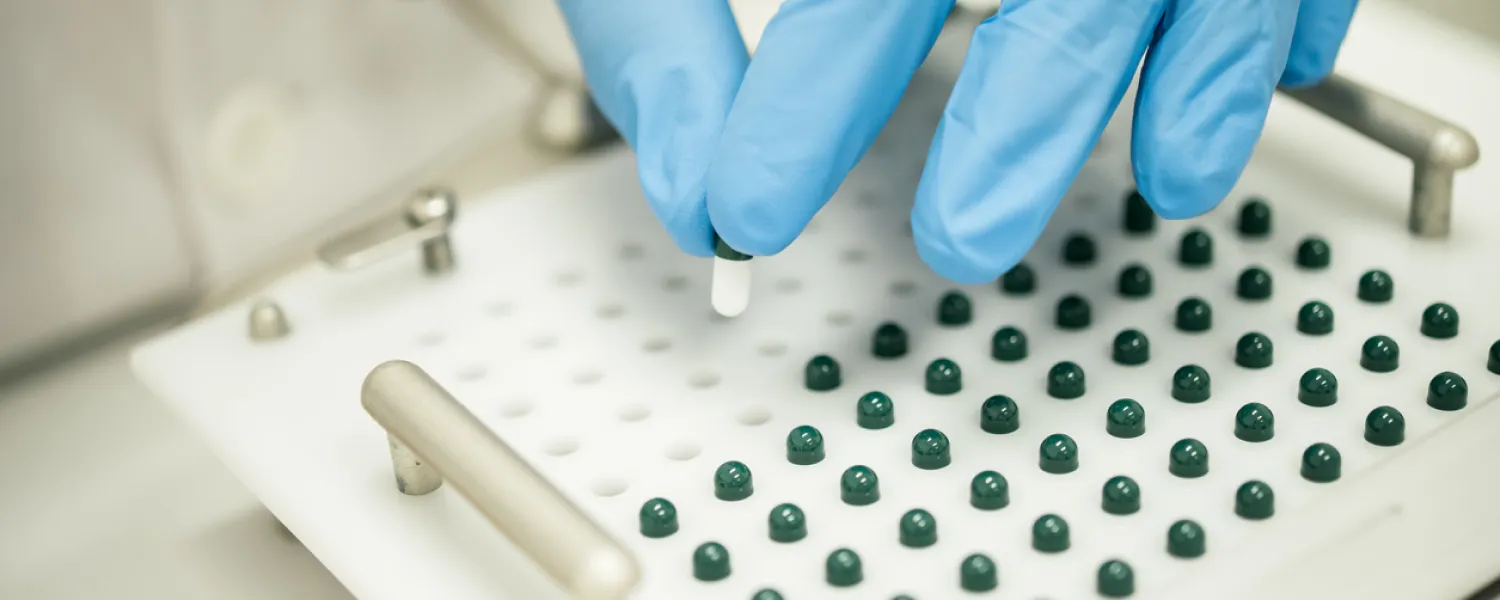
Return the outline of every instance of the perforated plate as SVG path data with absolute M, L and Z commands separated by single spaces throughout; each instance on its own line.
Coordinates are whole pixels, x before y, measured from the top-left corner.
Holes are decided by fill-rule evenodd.
M 1367 156 L 1367 143 L 1292 107 L 1278 107 L 1268 144 L 1224 207 L 1191 222 L 1158 222 L 1154 235 L 1129 237 L 1120 231 L 1122 200 L 1129 187 L 1128 130 L 1112 128 L 1028 261 L 1040 277 L 1028 296 L 1002 295 L 995 285 L 956 288 L 931 274 L 913 254 L 906 220 L 926 138 L 943 98 L 918 82 L 897 120 L 804 236 L 782 255 L 758 260 L 751 309 L 735 321 L 714 317 L 707 304 L 709 262 L 676 253 L 637 195 L 631 156 L 613 151 L 466 208 L 454 232 L 461 268 L 445 280 L 422 277 L 410 255 L 351 275 L 309 268 L 265 290 L 293 319 L 290 338 L 256 345 L 244 336 L 245 306 L 233 306 L 156 341 L 136 357 L 142 377 L 211 441 L 234 470 L 356 594 L 364 598 L 547 598 L 558 593 L 452 490 L 408 498 L 395 491 L 383 433 L 358 406 L 359 382 L 380 361 L 403 357 L 422 366 L 638 555 L 646 571 L 639 598 L 744 598 L 767 586 L 788 597 L 956 597 L 961 559 L 981 551 L 1000 566 L 999 598 L 1091 598 L 1099 564 L 1114 557 L 1133 566 L 1139 597 L 1159 597 L 1224 555 L 1264 564 L 1300 554 L 1349 530 L 1332 522 L 1272 538 L 1273 527 L 1315 503 L 1328 504 L 1397 455 L 1441 442 L 1444 425 L 1479 411 L 1500 385 L 1484 362 L 1500 331 L 1495 309 L 1496 210 L 1480 203 L 1461 203 L 1451 241 L 1413 241 L 1387 207 L 1404 189 L 1372 194 L 1308 161 L 1275 154 L 1275 131 L 1312 133 L 1324 156 Z M 1406 444 L 1382 449 L 1363 440 L 1364 417 L 1379 404 L 1397 407 L 1407 419 Z M 932 472 L 911 466 L 911 437 L 924 428 L 940 429 L 952 442 L 953 464 Z M 839 474 L 856 463 L 879 473 L 882 498 L 872 506 L 852 507 L 839 501 Z M 1301 453 L 1313 442 L 1329 442 L 1343 454 L 1342 479 L 1321 485 L 1299 476 Z M 755 493 L 740 503 L 715 500 L 712 473 L 724 460 L 742 460 L 754 473 Z M 1255 523 L 1234 515 L 1234 489 L 1250 478 L 1275 489 L 1277 516 Z M 652 496 L 676 503 L 682 530 L 663 540 L 636 533 L 638 508 Z M 1187 480 L 1168 473 L 1168 448 L 1186 436 L 1203 441 L 1211 456 L 1208 476 Z M 1009 479 L 1011 505 L 988 513 L 968 506 L 969 478 L 988 468 Z M 1053 433 L 1069 434 L 1081 448 L 1078 471 L 1057 476 L 1038 469 L 1038 446 Z M 1135 398 L 1146 408 L 1147 432 L 1136 439 L 1107 436 L 1104 409 L 1118 398 Z M 1327 367 L 1339 378 L 1339 402 L 1319 409 L 1297 402 L 1298 377 L 1309 367 Z M 1469 382 L 1469 406 L 1453 413 L 1426 405 L 1428 380 L 1441 371 L 1458 372 Z M 1257 242 L 1236 234 L 1233 223 L 1243 198 L 1266 197 L 1275 211 L 1273 235 Z M 1171 375 L 1184 364 L 1202 365 L 1213 377 L 1213 398 L 1190 406 L 1169 397 Z M 1113 475 L 1129 475 L 1144 489 L 1140 513 L 1120 517 L 1101 510 L 1101 487 Z M 794 466 L 784 458 L 786 433 L 804 423 L 822 430 L 828 456 L 816 465 Z M 897 519 L 911 507 L 934 514 L 941 539 L 932 547 L 912 550 L 897 543 Z M 767 539 L 767 514 L 782 501 L 805 509 L 811 533 L 791 545 Z M 1175 559 L 1166 553 L 1166 528 L 1186 517 L 1207 531 L 1208 552 L 1200 559 Z M 1060 360 L 1076 361 L 1087 372 L 1087 395 L 1066 402 L 1046 395 L 1045 373 Z M 706 540 L 727 546 L 735 572 L 723 582 L 694 581 L 690 556 Z M 1258 401 L 1276 414 L 1274 439 L 1250 444 L 1232 435 L 1235 411 Z M 997 436 L 978 428 L 980 402 L 997 393 L 1016 399 L 1021 429 Z M 874 389 L 895 399 L 896 425 L 881 431 L 856 427 L 855 400 Z M 1065 517 L 1073 546 L 1057 555 L 1031 549 L 1031 524 L 1045 512 Z M 863 558 L 864 582 L 841 591 L 824 583 L 824 559 L 845 546 Z M 1378 333 L 1401 344 L 1401 367 L 1383 375 L 1360 368 L 1360 344 Z M 1111 339 L 1124 328 L 1140 329 L 1152 341 L 1149 363 L 1126 367 L 1110 361 Z M 1212 267 L 1188 269 L 1175 261 L 1180 235 L 1196 226 L 1216 240 Z M 1463 315 L 1460 335 L 1441 341 L 1418 333 L 1422 310 L 1441 300 Z M 1018 325 L 1031 339 L 1028 359 L 1006 364 L 989 358 L 990 337 L 1002 325 Z M 825 393 L 803 389 L 803 366 L 815 354 L 833 355 L 842 365 L 843 385 Z M 1253 371 L 1233 364 L 1235 341 L 1254 330 L 1275 343 L 1274 365 Z M 963 391 L 946 397 L 923 391 L 924 367 L 943 356 L 963 368 Z M 912 347 L 901 359 L 876 359 L 869 349 L 874 328 L 890 320 L 907 328 Z M 1189 334 L 1173 327 L 1174 306 L 1192 294 L 1215 309 L 1212 330 Z M 1123 300 L 1114 289 L 1122 265 L 1139 262 L 1155 274 L 1155 291 L 1146 299 Z M 1315 298 L 1333 306 L 1337 327 L 1324 337 L 1296 332 L 1297 308 Z M 1093 323 L 1079 332 L 1053 325 L 1056 301 L 1077 293 L 1092 303 Z M 1330 241 L 1333 265 L 1317 272 L 1294 267 L 1295 245 L 1312 233 Z M 958 288 L 973 301 L 973 322 L 941 328 L 935 318 L 938 297 Z M 1272 298 L 1246 302 L 1233 293 L 1239 271 L 1255 264 L 1275 278 Z M 1376 305 L 1356 300 L 1356 280 L 1375 267 L 1396 281 L 1394 300 Z M 1100 258 L 1087 268 L 1062 265 L 1062 239 L 1077 231 L 1094 237 Z M 1227 576 L 1219 581 L 1230 592 L 1242 584 Z

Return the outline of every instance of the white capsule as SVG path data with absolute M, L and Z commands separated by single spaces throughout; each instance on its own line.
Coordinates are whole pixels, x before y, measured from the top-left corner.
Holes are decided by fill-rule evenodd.
M 751 260 L 731 260 L 715 256 L 714 261 L 711 290 L 711 304 L 716 312 L 726 317 L 736 317 L 748 307 L 751 283 Z

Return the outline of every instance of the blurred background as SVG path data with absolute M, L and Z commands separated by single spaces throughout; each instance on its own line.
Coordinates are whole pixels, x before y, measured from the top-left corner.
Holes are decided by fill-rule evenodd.
M 600 142 L 602 131 L 582 92 L 569 40 L 551 0 L 0 0 L 0 179 L 6 191 L 0 223 L 0 476 L 8 488 L 0 501 L 0 598 L 236 598 L 330 599 L 350 596 L 131 376 L 124 357 L 131 344 L 248 291 L 309 258 L 319 242 L 349 223 L 396 205 L 412 187 L 431 180 L 449 183 L 464 197 L 526 178 Z M 1383 0 L 1408 3 L 1500 47 L 1500 3 L 1493 0 Z M 779 4 L 776 0 L 736 0 L 748 42 Z M 999 2 L 978 0 L 966 9 L 991 11 Z

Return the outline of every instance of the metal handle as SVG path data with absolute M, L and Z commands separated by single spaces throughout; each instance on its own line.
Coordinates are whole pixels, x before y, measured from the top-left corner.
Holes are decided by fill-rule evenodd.
M 1282 90 L 1289 96 L 1412 160 L 1414 167 L 1408 226 L 1412 233 L 1424 237 L 1446 237 L 1450 231 L 1454 173 L 1477 163 L 1479 156 L 1477 140 L 1463 128 L 1335 73 L 1318 85 L 1306 88 Z
M 613 600 L 625 597 L 638 583 L 641 570 L 633 555 L 586 515 L 417 365 L 404 361 L 390 361 L 377 366 L 364 380 L 360 399 L 366 411 L 388 432 L 399 490 L 416 496 L 437 490 L 444 478 L 563 588 L 580 600 Z
M 456 217 L 457 203 L 456 195 L 449 189 L 438 187 L 420 189 L 407 202 L 400 215 L 387 215 L 354 228 L 324 243 L 317 251 L 318 259 L 328 266 L 343 270 L 358 269 L 411 246 L 421 244 L 423 270 L 431 274 L 441 274 L 451 271 L 455 264 L 449 231 Z

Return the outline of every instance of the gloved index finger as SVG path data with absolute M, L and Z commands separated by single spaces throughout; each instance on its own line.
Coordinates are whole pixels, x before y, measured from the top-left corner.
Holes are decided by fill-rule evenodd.
M 731 248 L 754 255 L 775 254 L 790 244 L 838 187 L 890 117 L 914 73 L 932 47 L 954 0 L 788 0 L 767 26 L 728 117 L 708 175 L 708 207 L 714 227 Z

